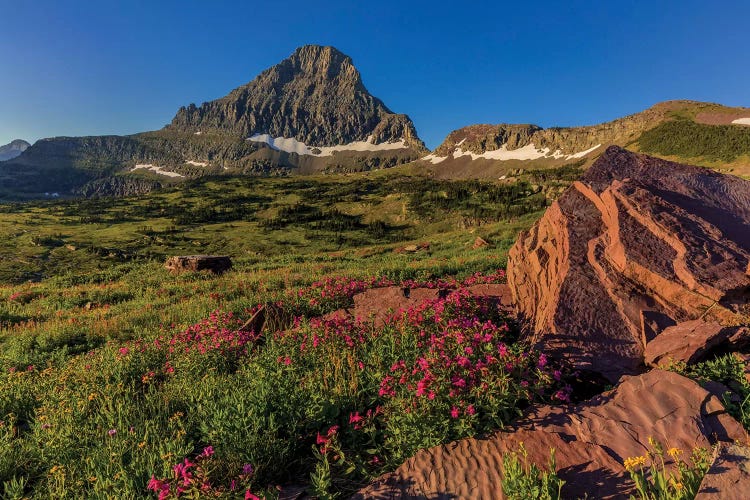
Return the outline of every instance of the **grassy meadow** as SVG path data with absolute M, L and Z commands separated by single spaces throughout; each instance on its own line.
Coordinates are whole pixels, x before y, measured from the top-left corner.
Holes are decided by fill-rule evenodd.
M 507 251 L 520 231 L 531 226 L 549 202 L 546 194 L 558 192 L 573 176 L 566 168 L 527 175 L 514 182 L 441 181 L 395 172 L 340 177 L 268 178 L 216 177 L 137 198 L 77 200 L 0 205 L 0 409 L 0 498 L 278 498 L 281 486 L 302 486 L 319 498 L 345 497 L 379 474 L 393 469 L 420 449 L 472 435 L 482 435 L 513 421 L 529 403 L 569 401 L 576 376 L 519 341 L 517 327 L 489 300 L 470 296 L 467 286 L 503 282 Z M 355 293 L 386 285 L 448 289 L 448 294 L 396 313 L 382 325 L 368 319 L 326 315 L 351 304 Z M 203 273 L 170 274 L 162 267 L 166 256 L 199 253 L 231 255 L 235 268 L 219 277 Z M 732 357 L 691 374 L 739 384 L 745 377 Z M 239 328 L 262 307 L 274 316 L 261 331 Z M 429 248 L 410 253 L 403 248 L 426 242 Z M 472 248 L 478 235 L 491 245 Z M 744 416 L 744 402 L 734 410 Z
M 373 477 L 396 466 L 419 448 L 490 430 L 510 421 L 530 402 L 567 399 L 569 392 L 562 372 L 519 343 L 512 323 L 487 302 L 468 296 L 466 285 L 502 282 L 506 254 L 519 231 L 530 226 L 548 204 L 544 190 L 565 186 L 568 171 L 544 175 L 544 186 L 532 177 L 509 184 L 468 181 L 440 181 L 404 174 L 282 178 L 215 177 L 136 198 L 76 200 L 0 205 L 0 358 L 0 497 L 5 498 L 104 498 L 177 497 L 276 498 L 279 485 L 302 484 L 322 498 L 350 493 Z M 325 314 L 351 304 L 354 293 L 383 285 L 449 287 L 453 292 L 378 325 L 366 320 L 319 319 Z M 171 276 L 162 266 L 167 255 L 230 254 L 235 268 L 219 277 L 197 272 Z M 238 327 L 264 304 L 286 321 L 282 330 L 244 331 Z M 397 251 L 407 245 L 429 242 L 429 248 L 413 253 Z M 472 248 L 477 235 L 491 243 L 489 247 Z

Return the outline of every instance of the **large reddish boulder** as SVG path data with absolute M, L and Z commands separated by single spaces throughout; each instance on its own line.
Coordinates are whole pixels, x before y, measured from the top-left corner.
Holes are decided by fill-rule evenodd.
M 738 422 L 728 415 L 719 400 L 693 381 L 678 374 L 657 369 L 637 377 L 627 377 L 614 389 L 579 405 L 566 407 L 541 406 L 531 412 L 511 429 L 493 434 L 487 439 L 467 439 L 419 452 L 392 473 L 383 476 L 358 494 L 354 498 L 502 498 L 502 456 L 523 442 L 530 462 L 545 466 L 552 448 L 556 449 L 557 473 L 566 483 L 563 488 L 563 498 L 582 498 L 587 495 L 597 498 L 625 498 L 636 491 L 623 466 L 625 458 L 644 455 L 649 448 L 649 437 L 668 447 L 678 447 L 687 453 L 697 446 L 709 448 L 715 441 L 731 443 L 736 440 L 745 441 L 749 438 Z
M 569 358 L 581 368 L 589 368 L 615 381 L 622 375 L 635 373 L 643 362 L 644 344 L 654 338 L 664 326 L 697 319 L 724 324 L 737 324 L 739 315 L 750 301 L 750 182 L 703 168 L 679 164 L 637 154 L 612 146 L 549 209 L 531 230 L 522 234 L 509 254 L 508 279 L 517 311 L 526 320 L 531 338 L 552 354 Z

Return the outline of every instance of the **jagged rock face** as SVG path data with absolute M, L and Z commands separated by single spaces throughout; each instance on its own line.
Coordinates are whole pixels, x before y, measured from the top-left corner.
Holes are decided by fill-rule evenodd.
M 21 155 L 26 149 L 30 147 L 29 143 L 23 140 L 14 140 L 10 143 L 2 146 L 0 146 L 0 161 L 6 161 L 17 157 Z
M 644 347 L 665 326 L 697 319 L 731 325 L 745 321 L 750 294 L 750 182 L 701 168 L 678 164 L 632 153 L 615 146 L 608 148 L 584 176 L 560 197 L 530 231 L 523 233 L 509 253 L 508 278 L 517 312 L 525 319 L 532 339 L 552 354 L 568 358 L 579 366 L 596 371 L 615 382 L 622 374 L 635 373 L 643 363 Z
M 332 47 L 305 46 L 298 49 L 287 59 L 260 74 L 257 78 L 220 99 L 206 103 L 199 107 L 193 105 L 179 110 L 169 127 L 184 130 L 203 131 L 207 129 L 221 129 L 246 137 L 255 134 L 268 134 L 273 137 L 293 138 L 308 145 L 319 147 L 340 145 L 369 139 L 373 143 L 405 141 L 406 145 L 423 151 L 424 147 L 418 137 L 411 121 L 406 115 L 392 113 L 383 103 L 368 92 L 350 58 Z
M 625 458 L 643 455 L 651 447 L 648 441 L 650 437 L 668 447 L 676 447 L 687 453 L 696 446 L 708 448 L 715 442 L 730 443 L 736 440 L 744 442 L 748 437 L 741 425 L 727 413 L 719 400 L 693 381 L 673 372 L 654 370 L 640 376 L 627 378 L 614 389 L 576 406 L 560 407 L 542 406 L 534 408 L 510 429 L 493 434 L 486 439 L 471 438 L 421 451 L 392 473 L 383 476 L 354 496 L 355 499 L 376 498 L 502 498 L 502 458 L 504 453 L 517 450 L 521 441 L 527 451 L 529 463 L 542 465 L 547 463 L 551 447 L 555 449 L 558 475 L 566 482 L 562 490 L 562 498 L 581 498 L 594 493 L 596 498 L 624 498 L 637 492 L 623 465 Z
M 478 154 L 499 149 L 504 145 L 511 151 L 527 145 L 531 143 L 533 135 L 543 129 L 535 125 L 519 125 L 501 124 L 499 125 L 473 125 L 451 132 L 445 140 L 433 153 L 437 156 L 446 156 L 452 153 L 458 148 Z

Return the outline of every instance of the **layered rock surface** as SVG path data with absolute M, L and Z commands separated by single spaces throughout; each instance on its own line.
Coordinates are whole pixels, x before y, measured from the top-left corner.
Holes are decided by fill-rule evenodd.
M 525 319 L 532 339 L 548 352 L 571 360 L 580 367 L 595 370 L 615 382 L 622 374 L 635 373 L 643 363 L 645 345 L 666 326 L 690 320 L 714 321 L 724 325 L 735 325 L 744 320 L 750 293 L 750 182 L 697 167 L 682 165 L 641 155 L 614 146 L 607 149 L 586 174 L 560 197 L 530 231 L 523 233 L 509 253 L 508 280 L 518 312 Z
M 522 441 L 532 463 L 546 464 L 552 447 L 556 450 L 558 474 L 566 483 L 563 488 L 563 498 L 624 498 L 635 492 L 622 463 L 626 458 L 645 454 L 650 447 L 648 440 L 652 438 L 669 447 L 691 450 L 696 446 L 709 447 L 716 441 L 730 443 L 736 440 L 746 441 L 748 436 L 742 428 L 725 410 L 720 401 L 693 381 L 672 372 L 655 370 L 636 377 L 628 377 L 616 388 L 579 405 L 568 407 L 541 406 L 535 409 L 508 431 L 496 433 L 486 439 L 466 439 L 419 452 L 395 471 L 380 478 L 354 498 L 502 498 L 502 456 L 516 449 Z

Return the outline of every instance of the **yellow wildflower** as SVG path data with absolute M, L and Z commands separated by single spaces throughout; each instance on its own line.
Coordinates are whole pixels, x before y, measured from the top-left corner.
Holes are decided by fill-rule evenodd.
M 682 452 L 682 450 L 678 448 L 674 447 L 671 447 L 667 452 L 667 454 L 676 460 Z
M 646 463 L 646 456 L 637 456 L 635 457 L 630 457 L 625 460 L 624 465 L 628 472 L 632 471 L 645 465 Z
M 677 482 L 675 483 L 674 484 L 674 488 L 678 491 L 684 490 L 683 489 L 684 487 L 682 483 L 681 482 Z

